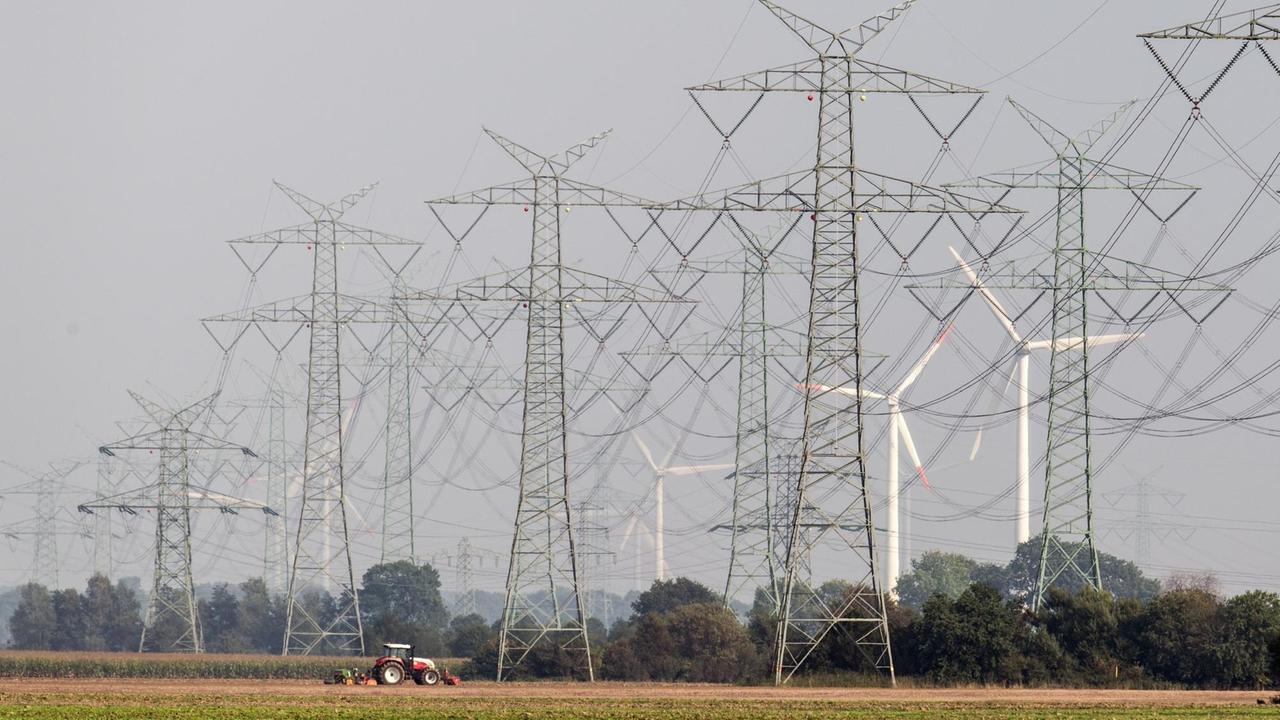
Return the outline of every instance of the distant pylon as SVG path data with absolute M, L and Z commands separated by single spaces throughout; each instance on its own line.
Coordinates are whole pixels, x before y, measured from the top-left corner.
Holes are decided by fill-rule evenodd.
M 102 454 L 113 455 L 120 450 L 145 450 L 158 454 L 158 477 L 153 500 L 146 507 L 155 511 L 156 521 L 154 572 L 138 651 L 161 649 L 179 652 L 202 652 L 204 648 L 194 589 L 191 548 L 191 514 L 194 499 L 209 497 L 191 484 L 192 453 L 204 451 L 235 451 L 252 455 L 247 448 L 197 432 L 192 428 L 209 413 L 218 393 L 178 410 L 170 410 L 130 392 L 158 428 L 98 448 Z M 169 647 L 156 648 L 154 633 L 158 624 L 173 621 L 181 631 Z M 80 507 L 83 512 L 117 507 L 135 513 L 139 505 L 118 499 L 101 498 Z
M 471 544 L 468 537 L 462 537 L 457 544 L 455 572 L 456 576 L 456 590 L 457 594 L 455 599 L 454 616 L 459 617 L 476 613 L 476 599 L 474 583 L 473 566 L 474 557 Z
M 1106 341 L 1106 336 L 1089 336 L 1087 298 L 1098 290 L 1091 276 L 1096 275 L 1099 260 L 1088 251 L 1085 229 L 1085 193 L 1089 190 L 1123 190 L 1144 196 L 1156 190 L 1195 191 L 1193 186 L 1088 157 L 1091 149 L 1133 104 L 1128 103 L 1076 136 L 1067 135 L 1010 98 L 1009 103 L 1056 156 L 1032 169 L 1019 168 L 947 184 L 951 187 L 995 188 L 1006 192 L 1016 188 L 1055 190 L 1057 198 L 1052 284 L 1036 277 L 1030 282 L 1052 293 L 1048 412 L 1041 556 L 1030 606 L 1038 608 L 1053 585 L 1064 575 L 1101 590 L 1101 570 L 1096 548 L 1093 509 L 1094 471 L 1092 463 L 1091 405 L 1092 379 L 1090 354 L 1093 346 Z M 1116 289 L 1164 291 L 1147 277 L 1135 284 L 1122 277 L 1115 281 Z M 1120 348 L 1137 338 L 1136 334 L 1123 338 Z M 1162 223 L 1170 218 L 1157 216 Z
M 31 582 L 39 583 L 51 589 L 57 589 L 60 584 L 60 559 L 58 549 L 59 524 L 57 495 L 62 489 L 67 477 L 85 463 L 81 461 L 69 461 L 50 464 L 48 470 L 42 472 L 28 469 L 8 461 L 0 462 L 30 478 L 29 482 L 17 485 L 10 485 L 5 491 L 6 495 L 24 494 L 34 496 L 34 515 L 0 529 L 0 534 L 11 537 L 30 537 L 33 543 L 29 577 Z
M 387 386 L 388 398 L 385 437 L 383 520 L 381 543 L 381 563 L 402 560 L 415 561 L 412 436 L 412 421 L 413 366 L 416 355 L 410 331 L 412 326 L 406 317 L 391 324 L 387 341 Z M 399 315 L 404 315 L 403 285 L 397 275 L 392 292 L 392 311 Z

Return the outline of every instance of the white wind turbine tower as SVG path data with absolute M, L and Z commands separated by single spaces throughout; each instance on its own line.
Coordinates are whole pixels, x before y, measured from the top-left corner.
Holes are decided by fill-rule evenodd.
M 656 463 L 650 449 L 635 433 L 631 436 L 655 474 L 654 494 L 655 504 L 654 527 L 653 531 L 655 556 L 655 580 L 665 580 L 667 575 L 667 567 L 665 556 L 664 480 L 667 475 L 682 476 L 734 469 L 735 464 L 710 464 L 686 466 L 672 466 L 668 465 L 677 448 L 673 446 L 663 459 L 661 464 Z
M 954 248 L 949 247 L 950 252 L 970 281 L 1017 347 L 1017 355 L 1014 371 L 1018 388 L 1017 445 L 1017 482 L 1015 528 L 1016 543 L 1020 545 L 1030 539 L 1029 519 L 1030 515 L 1029 410 L 1029 364 L 1031 352 L 1037 350 L 1046 350 L 1055 345 L 1060 350 L 1073 348 L 1084 342 L 1090 347 L 1114 344 L 1142 337 L 1142 333 L 1111 334 L 1028 341 L 1019 334 L 1014 325 L 1011 317 L 994 295 L 989 291 L 969 264 L 964 261 Z
M 640 567 L 642 563 L 642 555 L 641 541 L 647 543 L 650 548 L 654 547 L 654 537 L 652 532 L 634 508 L 623 531 L 623 538 L 619 548 L 619 553 L 625 552 L 627 545 L 631 544 L 638 530 L 640 538 L 634 542 L 633 547 L 634 558 L 633 571 L 635 586 L 637 590 L 643 589 L 640 582 Z
M 901 408 L 901 397 L 919 377 L 926 366 L 940 347 L 951 329 L 949 324 L 939 335 L 919 361 L 915 364 L 896 388 L 885 395 L 863 387 L 860 391 L 849 387 L 833 387 L 822 385 L 812 385 L 813 389 L 820 391 L 829 391 L 853 397 L 860 393 L 863 400 L 885 400 L 888 408 L 886 515 L 886 563 L 887 587 L 893 592 L 900 573 L 900 503 L 899 454 L 900 442 L 905 448 L 919 478 L 928 487 L 927 476 Z

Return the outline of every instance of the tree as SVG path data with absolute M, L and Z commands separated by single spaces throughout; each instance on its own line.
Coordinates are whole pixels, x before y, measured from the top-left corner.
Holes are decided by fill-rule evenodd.
M 52 647 L 54 633 L 57 627 L 57 618 L 53 605 L 51 596 L 47 588 L 37 583 L 30 583 L 21 587 L 19 604 L 8 620 L 14 648 L 30 650 L 46 650 Z
M 1115 599 L 1109 593 L 1086 587 L 1074 595 L 1058 587 L 1051 589 L 1040 618 L 1045 628 L 1055 639 L 1066 656 L 1073 664 L 1076 671 L 1094 679 L 1108 678 L 1117 672 L 1122 661 L 1121 654 L 1120 614 Z
M 448 615 L 440 591 L 440 582 L 437 570 L 426 564 L 420 566 L 406 560 L 372 566 L 362 576 L 361 609 L 365 616 L 364 623 L 366 646 L 377 646 L 386 642 L 400 642 L 414 644 L 422 653 L 437 654 L 445 649 L 443 631 L 448 621 Z
M 473 658 L 489 641 L 496 639 L 497 634 L 481 615 L 475 613 L 456 617 L 451 620 L 450 627 L 450 636 L 448 645 L 450 656 Z
M 668 613 L 681 606 L 693 604 L 714 604 L 720 602 L 720 596 L 702 584 L 685 577 L 680 577 L 670 580 L 657 580 L 631 604 L 636 617 L 652 613 Z
M 88 581 L 81 603 L 85 626 L 83 645 L 85 650 L 112 651 L 136 650 L 141 630 L 140 610 L 135 595 L 121 583 L 114 587 L 105 575 L 94 575 Z
M 215 585 L 210 598 L 199 602 L 199 611 L 206 649 L 211 652 L 233 653 L 246 652 L 249 648 L 249 643 L 241 627 L 241 614 L 239 601 L 226 582 Z
M 280 653 L 285 621 L 285 607 L 281 598 L 271 596 L 263 578 L 250 578 L 240 584 L 240 594 L 238 628 L 252 650 L 260 652 Z
M 394 617 L 406 622 L 439 629 L 447 625 L 448 615 L 440 591 L 440 580 L 437 571 L 428 564 L 418 566 L 407 560 L 371 566 L 363 575 L 360 596 L 361 609 L 368 617 L 387 616 Z
M 1222 605 L 1220 620 L 1220 635 L 1213 650 L 1217 665 L 1217 683 L 1224 686 L 1258 688 L 1276 684 L 1280 679 L 1272 662 L 1271 647 L 1280 641 L 1280 596 L 1270 592 L 1252 591 L 1231 598 Z
M 1214 652 L 1215 640 L 1218 634 L 1220 604 L 1215 596 L 1201 590 L 1179 590 L 1161 594 L 1148 604 L 1138 630 L 1138 642 L 1143 664 L 1156 675 L 1168 681 L 1200 685 L 1212 680 L 1215 665 Z
M 975 582 L 953 602 L 940 593 L 925 603 L 919 625 L 918 648 L 920 667 L 935 679 L 942 682 L 998 682 L 1018 679 L 1020 660 L 1017 643 L 1020 611 L 1016 606 L 1003 600 L 995 589 Z
M 1003 573 L 993 573 L 990 568 L 984 567 L 981 578 L 975 577 L 996 587 L 1007 598 L 1026 598 L 1030 596 L 1038 577 L 1043 536 L 1039 535 L 1019 545 L 1013 558 L 1006 566 Z M 1120 598 L 1134 598 L 1145 601 L 1155 597 L 1160 591 L 1159 580 L 1145 577 L 1136 564 L 1106 553 L 1098 552 L 1103 589 Z M 1084 587 L 1084 581 L 1077 575 L 1064 573 L 1055 585 L 1073 593 Z M 1058 551 L 1060 561 L 1077 549 L 1079 544 L 1065 543 Z
M 978 564 L 963 555 L 929 550 L 911 561 L 912 570 L 899 579 L 896 589 L 899 601 L 906 606 L 918 609 L 931 597 L 939 593 L 953 600 L 966 590 L 973 581 L 972 575 Z
M 81 596 L 75 589 L 55 590 L 50 596 L 57 623 L 52 636 L 51 650 L 84 650 L 87 631 L 87 620 Z
M 718 603 L 684 605 L 670 612 L 664 619 L 670 629 L 669 633 L 675 644 L 675 654 L 678 659 L 676 675 L 672 679 L 693 682 L 731 682 L 761 674 L 764 666 L 744 628 L 732 612 Z

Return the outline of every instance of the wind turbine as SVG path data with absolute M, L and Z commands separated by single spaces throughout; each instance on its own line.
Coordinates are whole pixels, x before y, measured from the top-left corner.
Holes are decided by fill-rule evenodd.
M 654 492 L 655 496 L 654 537 L 655 561 L 655 580 L 666 580 L 667 568 L 665 557 L 664 481 L 666 475 L 681 476 L 699 474 L 706 472 L 729 470 L 735 468 L 734 464 L 710 464 L 686 466 L 668 466 L 670 461 L 677 448 L 673 446 L 663 459 L 661 464 L 656 463 L 650 450 L 637 434 L 631 436 L 655 474 Z
M 887 516 L 886 535 L 886 562 L 887 586 L 892 592 L 899 576 L 900 566 L 899 454 L 900 442 L 905 448 L 917 474 L 925 486 L 929 487 L 927 476 L 901 408 L 901 397 L 918 378 L 942 344 L 951 329 L 949 324 L 939 335 L 919 361 L 915 364 L 896 388 L 886 394 L 876 392 L 864 387 L 859 390 L 851 387 L 834 387 L 822 385 L 811 385 L 810 389 L 822 392 L 829 391 L 852 397 L 860 395 L 863 400 L 885 400 L 888 408 L 888 426 L 886 512 Z
M 634 560 L 633 567 L 633 574 L 635 586 L 637 590 L 643 589 L 640 582 L 640 567 L 642 563 L 642 554 L 641 541 L 646 542 L 650 548 L 654 547 L 654 537 L 652 532 L 634 508 L 623 531 L 623 538 L 619 548 L 619 553 L 624 552 L 637 533 L 637 529 L 640 537 L 633 545 Z
M 1086 344 L 1089 348 L 1119 343 L 1142 337 L 1142 333 L 1109 334 L 1080 337 L 1072 337 L 1027 341 L 1016 329 L 1010 315 L 983 283 L 969 264 L 964 261 L 954 248 L 948 247 L 951 253 L 958 264 L 1017 347 L 1017 353 L 1014 372 L 1018 388 L 1017 479 L 1015 530 L 1016 543 L 1020 545 L 1030 539 L 1029 522 L 1030 513 L 1029 452 L 1029 363 L 1031 351 L 1048 349 L 1067 350 Z

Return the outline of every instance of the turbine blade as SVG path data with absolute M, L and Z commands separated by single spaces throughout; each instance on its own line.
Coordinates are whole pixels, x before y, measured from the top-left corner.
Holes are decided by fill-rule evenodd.
M 653 457 L 648 447 L 639 436 L 637 433 L 633 432 L 632 437 L 634 443 L 638 446 L 649 465 L 654 472 L 659 472 L 660 470 Z
M 924 467 L 918 454 L 906 421 L 904 415 L 900 413 L 898 416 L 898 423 L 903 444 L 905 447 L 918 475 L 926 488 L 930 487 Z
M 995 297 L 984 285 L 970 265 L 962 259 L 953 247 L 947 247 L 959 265 L 968 277 L 975 288 L 984 299 L 1006 331 L 1016 343 L 1022 343 L 1023 339 L 1012 323 L 1011 317 Z
M 736 466 L 731 463 L 727 464 L 711 464 L 688 466 L 667 467 L 665 475 L 678 476 L 697 474 L 732 469 Z
M 928 363 L 941 346 L 952 329 L 954 324 L 950 323 L 944 329 L 937 338 L 931 345 L 922 358 L 915 364 L 894 393 L 895 395 L 899 395 L 918 379 L 923 370 Z
M 1077 336 L 1047 340 L 1034 341 L 1027 343 L 1026 347 L 1031 350 L 1047 349 L 1051 347 L 1059 351 L 1076 348 L 1083 344 L 1093 347 L 1115 344 L 1142 337 L 1145 333 L 1129 333 L 1127 334 L 1115 334 L 1092 336 L 1083 339 Z
M 851 397 L 856 397 L 860 394 L 865 399 L 885 399 L 886 395 L 864 388 L 859 392 L 852 388 L 844 387 L 836 387 L 819 384 L 811 384 L 797 383 L 795 387 L 799 390 L 813 390 L 819 392 L 832 392 Z
M 623 531 L 623 540 L 619 547 L 619 552 L 624 552 L 632 537 L 632 535 L 637 523 L 637 516 L 633 514 L 630 517 L 628 522 Z

